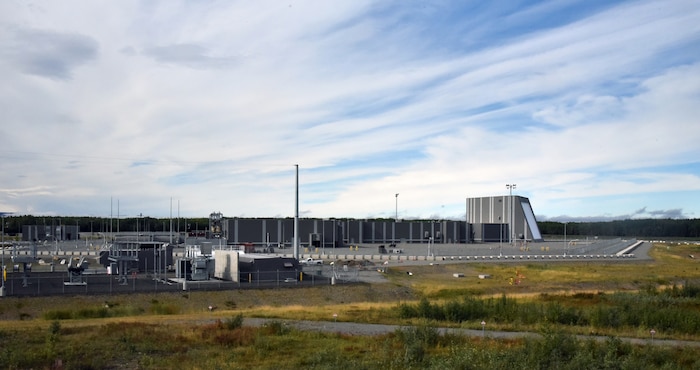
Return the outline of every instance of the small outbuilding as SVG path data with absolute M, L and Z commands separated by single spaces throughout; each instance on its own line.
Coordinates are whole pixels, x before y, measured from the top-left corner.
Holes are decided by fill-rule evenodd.
M 301 273 L 302 269 L 298 261 L 294 258 L 271 255 L 255 254 L 240 254 L 238 257 L 238 266 L 240 277 L 240 281 L 245 281 L 250 282 L 254 281 L 267 282 L 272 282 L 298 280 Z

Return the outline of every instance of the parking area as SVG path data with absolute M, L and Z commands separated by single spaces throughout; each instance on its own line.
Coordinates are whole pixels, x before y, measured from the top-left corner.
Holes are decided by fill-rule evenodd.
M 386 261 L 401 261 L 405 263 L 414 263 L 484 261 L 492 261 L 549 260 L 571 261 L 580 260 L 609 260 L 646 259 L 649 243 L 640 243 L 635 249 L 623 254 L 618 254 L 638 241 L 635 239 L 602 239 L 566 241 L 562 240 L 534 243 L 518 243 L 514 244 L 498 243 L 450 244 L 414 243 L 400 243 L 393 247 L 383 244 L 365 244 L 351 245 L 344 248 L 328 249 L 314 249 L 304 248 L 300 254 L 300 258 L 310 258 L 326 260 L 365 260 L 381 262 Z M 292 256 L 292 250 L 279 250 L 275 253 L 287 256 Z

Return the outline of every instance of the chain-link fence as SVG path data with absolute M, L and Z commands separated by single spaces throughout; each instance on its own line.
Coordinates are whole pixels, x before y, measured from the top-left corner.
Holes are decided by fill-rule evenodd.
M 8 272 L 4 287 L 4 296 L 36 296 L 90 294 L 98 295 L 143 292 L 162 292 L 259 288 L 293 287 L 356 283 L 359 275 L 357 268 L 336 269 L 328 265 L 322 266 L 305 267 L 300 270 L 252 271 L 240 273 L 238 281 L 228 281 L 216 279 L 198 280 L 194 281 L 177 278 L 174 273 L 158 275 L 149 273 L 132 273 L 120 276 L 103 273 L 90 273 L 77 276 L 72 276 L 65 272 Z

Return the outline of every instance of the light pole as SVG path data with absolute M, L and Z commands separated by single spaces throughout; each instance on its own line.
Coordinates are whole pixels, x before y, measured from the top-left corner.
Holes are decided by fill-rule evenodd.
M 137 215 L 136 229 L 137 243 L 140 241 L 139 226 L 142 215 L 143 217 L 142 213 L 139 213 L 138 217 Z
M 516 188 L 516 184 L 506 184 L 506 188 L 509 189 L 509 228 L 510 230 L 509 243 L 512 243 L 514 238 L 514 230 L 513 225 L 514 221 L 513 212 L 513 203 L 512 190 Z
M 395 196 L 395 222 L 398 222 L 398 199 L 399 193 L 396 193 Z
M 566 228 L 567 228 L 567 224 L 568 223 L 564 222 L 564 235 L 565 251 L 565 255 L 568 255 L 568 248 Z
M 299 258 L 299 241 L 298 237 L 299 229 L 299 165 L 295 163 L 295 214 L 294 219 L 293 242 L 293 255 L 298 262 Z
M 499 258 L 502 254 L 502 250 L 503 234 L 503 222 L 502 217 L 499 216 Z

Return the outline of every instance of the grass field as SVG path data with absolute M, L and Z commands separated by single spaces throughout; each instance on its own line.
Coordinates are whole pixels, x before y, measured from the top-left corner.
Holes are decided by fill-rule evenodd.
M 594 334 L 647 338 L 651 324 L 658 329 L 657 338 L 700 340 L 700 277 L 700 257 L 698 244 L 657 244 L 649 251 L 654 260 L 615 262 L 466 263 L 392 267 L 387 273 L 389 283 L 326 286 L 305 288 L 65 297 L 0 298 L 0 358 L 3 368 L 49 368 L 59 362 L 66 368 L 345 368 L 373 368 L 372 363 L 388 368 L 449 368 L 466 362 L 498 367 L 504 364 L 488 356 L 519 356 L 516 361 L 537 366 L 546 360 L 526 357 L 533 351 L 544 351 L 556 342 L 570 343 L 573 352 L 562 357 L 562 364 L 597 360 L 597 354 L 615 350 L 620 363 L 638 364 L 630 356 L 644 357 L 652 364 L 695 367 L 691 349 L 642 349 L 616 342 L 593 344 L 574 339 L 570 334 Z M 416 325 L 419 329 L 370 338 L 344 335 L 300 332 L 275 325 L 271 328 L 238 327 L 236 317 L 258 317 L 331 321 L 335 313 L 340 321 Z M 435 325 L 479 329 L 482 318 L 488 318 L 494 329 L 547 332 L 542 340 L 495 341 L 464 338 L 432 338 Z M 492 276 L 487 279 L 476 278 L 480 273 Z M 578 358 L 578 353 L 588 353 L 590 358 Z M 455 272 L 465 275 L 456 279 Z

